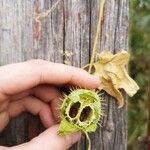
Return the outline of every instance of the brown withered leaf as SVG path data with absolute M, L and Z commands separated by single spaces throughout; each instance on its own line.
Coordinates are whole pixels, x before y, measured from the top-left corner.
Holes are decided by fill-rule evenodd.
M 102 89 L 106 91 L 107 93 L 116 98 L 117 102 L 118 100 L 119 107 L 122 107 L 124 104 L 124 99 L 119 89 L 124 89 L 128 95 L 132 97 L 137 91 L 138 91 L 139 87 L 133 79 L 129 76 L 125 67 L 126 63 L 127 65 L 129 60 L 129 55 L 126 51 L 122 51 L 114 55 L 111 52 L 107 51 L 103 51 L 99 56 L 99 61 L 98 61 L 95 63 L 93 65 L 95 69 L 95 73 L 94 74 L 99 76 L 100 78 L 101 83 L 99 89 L 102 90 Z

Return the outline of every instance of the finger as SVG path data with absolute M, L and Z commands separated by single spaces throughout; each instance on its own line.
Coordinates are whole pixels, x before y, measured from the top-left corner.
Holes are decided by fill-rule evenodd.
M 33 95 L 42 100 L 46 102 L 48 102 L 55 98 L 59 96 L 60 93 L 59 92 L 57 89 L 58 88 L 53 87 L 49 85 L 40 85 L 38 86 L 37 86 L 34 88 L 21 92 L 11 96 L 10 99 L 14 101 L 14 100 L 18 100 L 28 96 L 31 95 Z
M 36 87 L 33 89 L 33 94 L 40 99 L 46 102 L 49 102 L 54 99 L 58 98 L 61 94 L 58 89 L 49 85 L 40 85 Z
M 54 118 L 56 122 L 59 122 L 60 117 L 59 116 L 59 110 L 60 102 L 60 98 L 62 98 L 61 93 L 55 88 L 48 85 L 41 85 L 37 87 L 34 90 L 34 92 L 35 96 L 42 100 L 46 102 L 50 102 L 50 107 Z
M 61 136 L 57 135 L 58 125 L 56 125 L 48 129 L 37 137 L 33 139 L 33 140 L 28 143 L 17 146 L 11 148 L 11 150 L 27 150 L 25 149 L 31 150 L 35 149 L 36 150 L 65 150 L 72 146 L 75 143 L 80 139 L 81 135 L 79 132 L 75 133 L 65 136 Z
M 47 103 L 49 103 L 52 111 L 52 115 L 53 115 L 55 121 L 58 122 L 59 120 L 59 105 L 61 94 L 57 89 L 58 88 L 53 87 L 49 85 L 40 85 L 34 88 L 21 93 L 17 94 L 13 96 L 11 96 L 11 100 L 16 100 L 21 99 L 28 96 L 30 94 L 34 95 L 39 99 Z M 21 106 L 20 104 L 20 107 L 16 108 L 16 110 L 20 109 Z M 23 109 L 22 107 L 21 110 Z
M 33 95 L 33 90 L 31 89 L 24 91 L 16 94 L 9 97 L 9 100 L 14 101 L 22 99 L 28 96 Z
M 50 105 L 53 115 L 54 118 L 57 123 L 60 121 L 60 106 L 61 100 L 60 102 L 61 96 L 60 98 L 56 98 L 52 100 L 51 99 Z
M 0 113 L 7 110 L 9 105 L 9 101 L 8 100 L 6 101 L 0 102 Z
M 65 136 L 59 136 L 58 133 L 58 129 L 59 125 L 56 125 L 48 129 L 37 137 L 34 142 L 34 139 L 33 141 L 36 145 L 36 141 L 37 142 L 39 141 L 40 143 L 39 144 L 40 146 L 43 142 L 44 140 L 45 142 L 44 146 L 45 145 L 46 145 L 45 150 L 47 150 L 50 146 L 52 150 L 56 149 L 57 150 L 65 150 L 69 148 L 70 147 L 80 139 L 81 135 L 81 133 L 79 132 Z M 47 140 L 48 139 L 50 140 Z M 32 141 L 31 142 L 32 144 Z
M 42 122 L 45 127 L 47 128 L 53 125 L 54 125 L 54 119 L 51 111 L 49 105 L 34 97 L 30 96 L 29 96 L 25 98 L 20 100 L 11 102 L 9 108 L 9 110 L 8 111 L 11 118 L 14 117 L 18 116 L 20 114 L 25 111 L 27 111 L 33 114 L 34 115 L 39 115 Z
M 7 125 L 9 121 L 9 117 L 8 112 L 4 111 L 0 113 L 0 132 L 2 132 L 2 131 Z
M 75 85 L 86 88 L 95 88 L 98 86 L 99 82 L 98 78 L 95 77 L 89 74 L 85 71 L 81 69 L 61 64 L 53 63 L 47 61 L 39 60 L 33 60 L 35 61 L 31 61 L 4 66 L 0 68 L 0 76 L 1 76 L 0 80 L 1 86 L 0 84 L 0 89 L 1 93 L 3 93 L 7 95 L 14 94 L 31 88 L 40 84 L 44 84 L 45 83 L 50 84 L 54 84 L 56 85 L 69 83 Z

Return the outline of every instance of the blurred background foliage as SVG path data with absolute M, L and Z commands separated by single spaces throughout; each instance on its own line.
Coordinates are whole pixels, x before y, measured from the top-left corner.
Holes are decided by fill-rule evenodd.
M 129 41 L 130 51 L 131 57 L 129 67 L 130 74 L 135 81 L 137 82 L 140 87 L 140 89 L 137 94 L 133 97 L 129 98 L 128 105 L 128 150 L 146 150 L 146 144 L 147 128 L 148 106 L 148 89 L 147 91 L 148 83 L 148 69 L 149 65 L 148 64 L 150 60 L 150 7 L 150 0 L 130 0 L 129 23 L 130 30 L 129 35 Z

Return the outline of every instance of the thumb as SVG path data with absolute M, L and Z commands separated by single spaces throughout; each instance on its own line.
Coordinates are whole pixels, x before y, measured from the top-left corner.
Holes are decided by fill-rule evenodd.
M 12 147 L 12 149 L 10 150 L 42 150 L 40 149 L 45 150 L 65 150 L 72 146 L 75 143 L 80 139 L 81 135 L 81 134 L 82 133 L 78 132 L 65 136 L 61 136 L 57 135 L 58 125 L 56 125 L 48 129 L 42 133 L 40 135 L 29 142 L 21 145 Z

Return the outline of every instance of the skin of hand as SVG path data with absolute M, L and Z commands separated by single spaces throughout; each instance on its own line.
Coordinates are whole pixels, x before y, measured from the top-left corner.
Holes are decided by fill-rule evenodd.
M 12 64 L 0 67 L 0 132 L 5 128 L 8 123 L 10 119 L 17 116 L 23 112 L 27 111 L 35 115 L 39 115 L 40 119 L 43 124 L 47 129 L 42 133 L 28 142 L 17 146 L 10 147 L 6 147 L 0 146 L 0 150 L 4 150 L 8 149 L 13 150 L 63 150 L 70 148 L 69 147 L 80 139 L 81 134 L 80 132 L 74 133 L 70 135 L 64 136 L 58 136 L 57 134 L 59 119 L 58 105 L 61 94 L 57 88 L 58 87 L 68 85 L 81 87 L 91 89 L 97 88 L 99 84 L 99 79 L 89 74 L 85 71 L 79 68 L 74 67 L 61 64 L 54 63 L 42 60 L 32 60 L 24 62 L 20 63 Z

